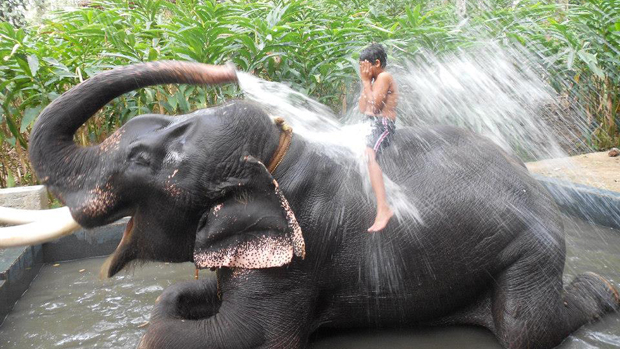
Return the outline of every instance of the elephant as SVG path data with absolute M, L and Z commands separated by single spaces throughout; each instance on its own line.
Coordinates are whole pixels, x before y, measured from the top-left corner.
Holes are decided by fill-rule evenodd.
M 215 270 L 218 276 L 169 286 L 158 299 L 138 348 L 306 348 L 311 333 L 320 328 L 374 328 L 464 324 L 482 326 L 491 331 L 504 348 L 552 348 L 582 325 L 620 307 L 620 296 L 612 283 L 593 273 L 581 274 L 565 287 L 562 279 L 566 253 L 561 215 L 550 194 L 530 175 L 523 162 L 481 135 L 452 126 L 402 127 L 378 161 L 386 175 L 417 209 L 418 218 L 405 214 L 391 221 L 383 231 L 369 235 L 365 230 L 375 216 L 373 202 L 364 189 L 366 179 L 354 160 L 343 155 L 326 155 L 325 149 L 276 122 L 255 102 L 236 100 L 178 117 L 152 114 L 132 118 L 100 144 L 82 148 L 73 142 L 74 132 L 108 102 L 126 92 L 151 85 L 176 83 L 197 84 L 235 83 L 238 79 L 234 68 L 187 62 L 163 61 L 126 66 L 103 72 L 79 84 L 52 102 L 39 116 L 32 131 L 29 152 L 37 176 L 57 198 L 67 205 L 72 220 L 89 229 L 131 216 L 119 245 L 103 267 L 110 278 L 127 266 L 139 261 L 194 262 L 197 268 Z

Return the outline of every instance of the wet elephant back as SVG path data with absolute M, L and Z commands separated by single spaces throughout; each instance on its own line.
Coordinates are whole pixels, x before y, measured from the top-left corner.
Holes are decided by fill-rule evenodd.
M 362 230 L 344 232 L 342 250 L 335 259 L 342 258 L 335 270 L 339 274 L 332 277 L 350 281 L 340 285 L 331 297 L 336 307 L 332 309 L 333 315 L 359 312 L 361 325 L 370 325 L 364 319 L 381 325 L 422 321 L 445 314 L 473 300 L 484 291 L 492 281 L 492 277 L 512 262 L 502 254 L 527 228 L 527 215 L 536 215 L 525 207 L 540 207 L 548 204 L 546 196 L 518 160 L 505 153 L 490 141 L 467 131 L 449 127 L 440 127 L 422 130 L 399 129 L 393 143 L 379 159 L 386 176 L 397 184 L 396 189 L 388 190 L 388 196 L 403 195 L 407 202 L 395 202 L 405 213 L 380 233 L 369 234 Z M 408 215 L 406 211 L 412 208 L 418 211 L 418 215 Z

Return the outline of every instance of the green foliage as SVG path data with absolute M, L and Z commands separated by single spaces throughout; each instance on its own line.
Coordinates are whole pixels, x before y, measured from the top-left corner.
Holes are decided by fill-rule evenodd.
M 42 13 L 45 8 L 45 0 L 4 0 L 0 2 L 0 22 L 7 22 L 17 27 L 25 26 L 26 22 L 26 11 L 34 9 L 37 14 Z
M 8 22 L 16 26 L 21 26 L 25 24 L 25 16 L 24 14 L 27 4 L 26 0 L 6 0 L 0 3 L 0 21 Z
M 548 68 L 550 81 L 559 93 L 568 94 L 585 106 L 599 126 L 595 132 L 596 146 L 605 147 L 619 143 L 618 128 L 619 100 L 620 0 L 584 0 L 566 7 L 553 1 L 522 0 L 515 8 L 512 1 L 490 1 L 488 7 L 476 8 L 471 0 L 466 24 L 457 16 L 453 1 L 433 0 L 346 1 L 330 0 L 217 1 L 213 0 L 99 0 L 76 10 L 56 12 L 40 25 L 21 28 L 8 22 L 0 23 L 0 186 L 33 182 L 26 155 L 28 135 L 37 114 L 55 98 L 73 86 L 99 72 L 116 66 L 155 60 L 172 59 L 219 64 L 231 61 L 240 69 L 269 80 L 289 82 L 296 89 L 312 96 L 335 109 L 345 108 L 346 98 L 357 79 L 357 53 L 373 40 L 385 44 L 395 59 L 413 57 L 424 49 L 438 54 L 455 51 L 477 43 L 479 32 L 510 45 L 523 45 L 540 54 Z M 102 140 L 122 123 L 137 115 L 150 112 L 177 114 L 208 106 L 240 93 L 234 86 L 207 88 L 192 86 L 160 86 L 135 91 L 112 102 L 77 133 L 76 140 L 83 145 Z
M 535 5 L 526 7 L 521 11 L 536 11 L 536 18 L 543 21 L 524 25 L 522 20 L 510 30 L 513 37 L 536 52 L 542 52 L 550 77 L 550 81 L 558 92 L 566 94 L 584 107 L 591 121 L 595 121 L 596 127 L 593 133 L 595 140 L 592 144 L 595 148 L 607 148 L 620 145 L 620 135 L 618 127 L 620 120 L 620 74 L 618 68 L 620 64 L 620 0 L 586 0 L 570 7 L 568 11 L 563 12 L 554 5 L 548 6 Z

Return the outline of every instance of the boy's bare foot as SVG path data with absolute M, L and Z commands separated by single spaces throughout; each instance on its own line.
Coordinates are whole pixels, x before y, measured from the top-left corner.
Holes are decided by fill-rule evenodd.
M 388 206 L 382 208 L 378 208 L 376 217 L 374 223 L 367 231 L 371 233 L 380 231 L 384 229 L 394 214 L 393 210 Z

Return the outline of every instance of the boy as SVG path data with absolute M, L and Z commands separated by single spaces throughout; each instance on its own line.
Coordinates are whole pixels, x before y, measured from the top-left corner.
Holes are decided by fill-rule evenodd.
M 382 45 L 378 44 L 372 44 L 360 52 L 360 73 L 363 86 L 359 102 L 359 111 L 366 115 L 371 123 L 372 130 L 367 140 L 366 154 L 368 162 L 368 167 L 371 184 L 377 200 L 377 210 L 375 220 L 372 226 L 368 228 L 368 232 L 377 232 L 385 228 L 394 213 L 387 202 L 382 171 L 376 160 L 382 149 L 388 146 L 395 131 L 396 108 L 398 95 L 397 86 L 391 74 L 385 71 L 387 56 Z

